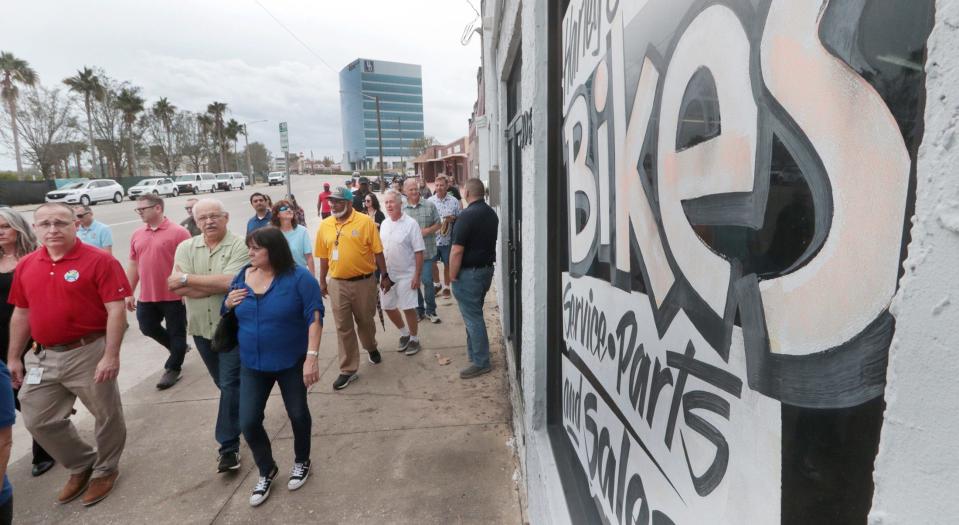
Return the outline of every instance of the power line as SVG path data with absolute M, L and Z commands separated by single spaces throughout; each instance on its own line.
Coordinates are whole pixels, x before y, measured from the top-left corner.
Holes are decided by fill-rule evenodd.
M 253 1 L 262 9 L 283 29 L 308 51 L 323 63 L 328 69 L 335 74 L 339 73 L 324 60 L 322 56 L 315 51 L 275 16 L 258 0 Z

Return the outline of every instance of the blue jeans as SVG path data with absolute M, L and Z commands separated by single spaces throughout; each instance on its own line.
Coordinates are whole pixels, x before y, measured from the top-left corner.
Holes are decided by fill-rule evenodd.
M 433 285 L 432 266 L 433 262 L 433 258 L 424 258 L 421 271 L 421 288 L 418 292 L 418 303 L 417 312 L 421 315 L 436 315 L 437 308 L 435 298 L 436 292 Z M 425 300 L 425 309 L 424 306 L 424 298 Z
M 312 420 L 307 401 L 307 390 L 303 380 L 303 358 L 296 365 L 288 369 L 274 372 L 260 371 L 241 366 L 240 413 L 240 427 L 257 465 L 260 476 L 267 477 L 275 464 L 269 437 L 263 425 L 265 407 L 275 383 L 279 385 L 281 394 L 293 430 L 295 462 L 305 462 L 310 456 Z
M 220 444 L 219 453 L 239 452 L 240 432 L 239 416 L 240 370 L 239 350 L 235 349 L 229 352 L 221 353 L 214 352 L 211 347 L 211 340 L 194 335 L 194 343 L 215 384 L 220 391 L 220 395 L 217 418 L 215 428 L 215 439 Z
M 491 266 L 482 268 L 464 268 L 460 270 L 456 280 L 452 284 L 452 291 L 461 312 L 467 332 L 467 346 L 468 356 L 472 364 L 481 368 L 487 368 L 491 366 L 490 360 L 489 343 L 483 311 L 485 296 L 491 285 L 494 270 Z
M 451 249 L 451 245 L 437 245 L 437 254 L 433 261 L 441 262 L 445 265 L 449 265 L 449 257 Z
M 145 335 L 153 339 L 167 349 L 170 355 L 164 366 L 166 370 L 180 371 L 184 360 L 187 346 L 186 336 L 187 324 L 186 310 L 182 301 L 171 301 L 147 302 L 137 301 L 136 315 L 140 330 Z M 161 323 L 165 320 L 166 326 Z

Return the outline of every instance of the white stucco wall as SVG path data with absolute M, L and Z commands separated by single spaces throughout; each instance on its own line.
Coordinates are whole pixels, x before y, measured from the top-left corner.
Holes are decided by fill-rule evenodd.
M 959 2 L 940 0 L 937 4 L 936 22 L 928 43 L 925 133 L 919 154 L 915 213 L 905 275 L 891 309 L 896 318 L 896 333 L 891 347 L 885 400 L 887 405 L 874 475 L 875 490 L 869 522 L 875 524 L 959 523 L 959 498 L 955 497 L 959 481 L 959 454 L 955 445 L 959 428 L 959 360 L 955 359 L 959 346 L 959 179 L 956 173 L 959 149 L 956 143 L 959 118 Z

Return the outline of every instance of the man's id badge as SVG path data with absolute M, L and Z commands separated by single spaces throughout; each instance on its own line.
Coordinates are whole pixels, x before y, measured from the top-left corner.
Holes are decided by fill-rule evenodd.
M 25 384 L 33 385 L 40 384 L 44 368 L 40 367 L 36 367 L 28 369 L 25 379 Z
M 331 259 L 333 261 L 338 261 L 339 257 L 338 250 L 339 249 L 335 248 L 332 250 Z

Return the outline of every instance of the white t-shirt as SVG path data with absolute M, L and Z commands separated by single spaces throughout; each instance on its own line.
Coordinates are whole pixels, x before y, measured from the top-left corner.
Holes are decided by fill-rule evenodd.
M 393 221 L 388 215 L 379 228 L 386 262 L 387 271 L 394 281 L 405 278 L 411 278 L 415 273 L 415 252 L 426 250 L 420 227 L 416 220 L 403 213 L 398 221 Z

